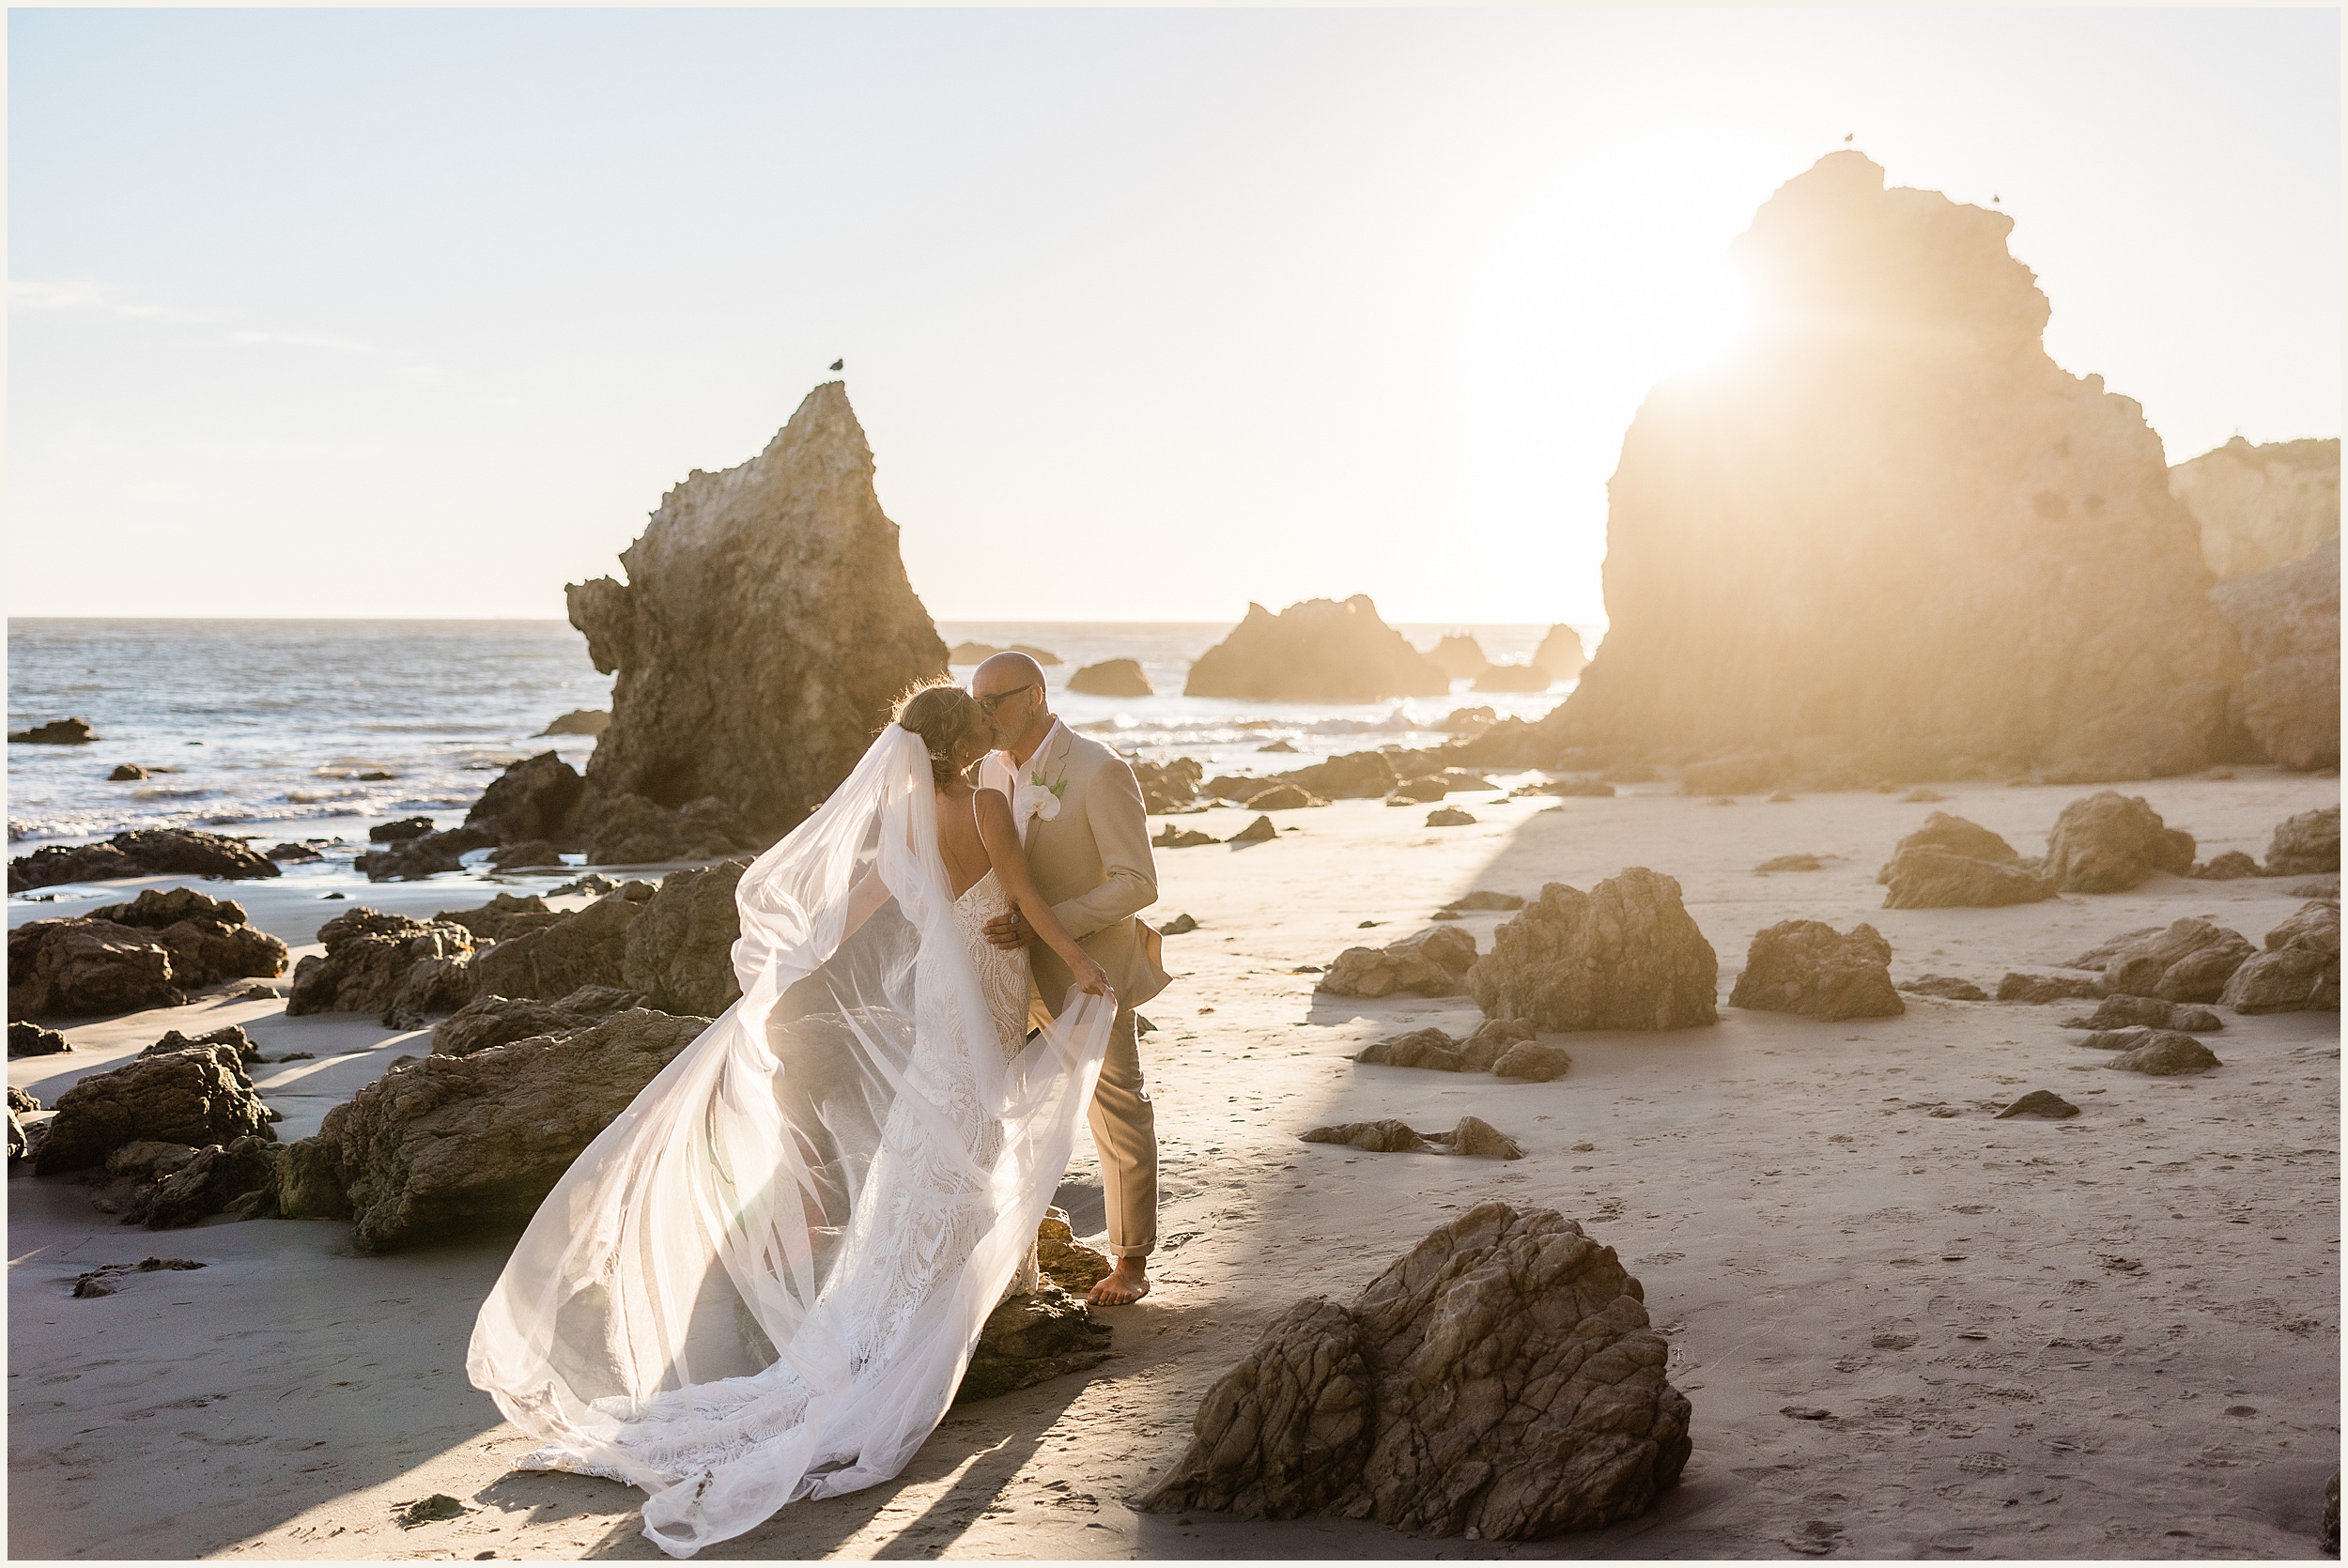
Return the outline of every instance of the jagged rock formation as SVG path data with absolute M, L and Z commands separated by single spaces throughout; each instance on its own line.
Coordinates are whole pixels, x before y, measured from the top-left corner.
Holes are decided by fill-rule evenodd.
M 741 996 L 730 953 L 741 931 L 734 893 L 749 863 L 734 861 L 669 874 L 628 930 L 621 965 L 621 984 L 646 996 L 650 1007 L 674 1013 L 717 1017 Z
M 2301 771 L 2337 766 L 2340 760 L 2340 545 L 2336 536 L 2294 561 L 2218 583 L 2209 597 L 2237 634 L 2247 663 L 2238 689 L 2239 718 L 2253 741 L 2274 762 Z
M 1383 1272 L 1348 1307 L 1319 1297 L 1301 1301 L 1272 1323 L 1248 1357 L 1212 1388 L 1196 1414 L 1192 1445 L 1141 1505 L 1149 1511 L 1227 1510 L 1248 1517 L 1371 1516 L 1389 1528 L 1437 1536 L 1524 1541 L 1601 1527 L 1643 1513 L 1677 1482 L 1690 1452 L 1690 1404 L 1665 1378 L 1667 1345 L 1649 1325 L 1642 1289 L 1613 1253 L 1556 1213 L 1485 1203 L 1438 1229 Z
M 953 1402 L 957 1404 L 997 1396 L 1073 1372 L 1089 1370 L 1107 1359 L 1113 1331 L 1108 1324 L 1092 1318 L 1085 1301 L 1057 1280 L 1046 1280 L 1034 1291 L 1011 1296 L 994 1309 L 981 1328 Z
M 173 979 L 183 986 L 199 986 L 237 977 L 273 977 L 285 972 L 289 951 L 284 942 L 250 925 L 242 906 L 231 900 L 215 899 L 191 888 L 178 887 L 166 890 L 144 889 L 131 902 L 94 908 L 87 918 L 156 932 L 157 938 L 172 954 Z
M 1685 909 L 1676 879 L 1633 867 L 1583 893 L 1563 884 L 1548 884 L 1527 907 L 1494 931 L 1492 950 L 1467 974 L 1467 989 L 1487 1016 L 1519 1020 L 1544 1030 L 1668 1030 L 1717 1022 L 1717 955 Z
M 1531 1026 L 1514 1020 L 1489 1019 L 1464 1040 L 1457 1039 L 1439 1028 L 1428 1027 L 1378 1040 L 1356 1054 L 1354 1061 L 1366 1065 L 1386 1065 L 1450 1071 L 1492 1071 L 1521 1043 L 1534 1040 L 1536 1033 Z
M 2340 807 L 2334 806 L 2296 815 L 2278 824 L 2271 837 L 2265 863 L 2266 875 L 2296 876 L 2340 870 Z
M 1961 818 L 1935 810 L 1920 829 L 1900 840 L 1892 858 L 1879 869 L 1877 881 L 1887 886 L 1884 908 L 1996 907 L 2055 898 L 2057 884 L 2021 858 L 2000 836 Z
M 66 883 L 161 875 L 255 879 L 281 876 L 279 866 L 240 839 L 194 830 L 147 829 L 122 832 L 100 843 L 82 846 L 49 845 L 9 861 L 8 890 L 11 894 Z
M 2221 580 L 2263 572 L 2299 560 L 2326 541 L 2337 540 L 2340 525 L 2340 441 L 2337 438 L 2298 440 L 2254 445 L 2237 435 L 2222 446 L 2169 470 L 2169 489 L 2197 521 L 2204 561 Z
M 1896 1016 L 1907 1010 L 1889 976 L 1892 946 L 1871 925 L 1858 924 L 1846 935 L 1817 920 L 1784 920 L 1755 934 L 1745 965 L 1730 995 L 1731 1007 L 1795 1013 L 1822 1021 Z
M 2040 344 L 2050 308 L 2027 268 L 2006 252 L 2011 219 L 1922 190 L 1886 189 L 1877 164 L 1845 150 L 1779 188 L 1735 247 L 1758 286 L 1764 328 L 1734 367 L 1653 390 L 1630 430 L 1612 483 L 1605 592 L 1610 631 L 1572 696 L 1537 732 L 1548 747 L 1603 744 L 1681 760 L 1768 749 L 1818 786 L 2036 768 L 2070 781 L 2155 776 L 2197 770 L 2231 747 L 2226 695 L 2241 661 L 2232 633 L 2209 604 L 2197 525 L 2169 493 L 2163 450 L 2135 402 L 2058 368 Z
M 471 931 L 452 921 L 421 921 L 360 906 L 325 922 L 317 934 L 326 953 L 306 956 L 296 965 L 286 1005 L 288 1017 L 332 1011 L 378 1013 L 391 1026 L 410 1026 L 425 1013 L 452 1011 L 472 999 L 476 945 Z
M 1337 996 L 1378 998 L 1401 991 L 1430 997 L 1460 994 L 1462 978 L 1476 961 L 1475 939 L 1467 932 L 1439 925 L 1378 948 L 1358 945 L 1345 950 L 1326 968 L 1315 990 Z
M 480 956 L 474 967 L 474 994 L 556 1001 L 588 986 L 624 987 L 624 972 L 630 929 L 658 892 L 652 884 L 633 880 L 557 922 L 502 940 Z
M 1447 695 L 1450 677 L 1380 618 L 1367 595 L 1356 595 L 1343 602 L 1316 598 L 1292 606 L 1276 616 L 1252 602 L 1242 624 L 1193 664 L 1184 685 L 1187 696 L 1303 700 L 1368 702 L 1395 697 Z
M 1163 763 L 1136 761 L 1132 766 L 1143 793 L 1146 810 L 1151 816 L 1190 810 L 1198 797 L 1203 778 L 1203 766 L 1196 758 L 1181 757 Z
M 396 1068 L 328 1113 L 317 1135 L 290 1145 L 279 1168 L 275 1211 L 286 1218 L 351 1218 L 356 1250 L 378 1253 L 495 1224 L 525 1222 L 576 1157 L 661 1068 L 698 1036 L 710 1021 L 637 1009 L 573 1036 L 533 1038 L 459 1056 L 434 1054 Z
M 2169 826 L 2142 797 L 2124 796 L 2110 790 L 2066 804 L 2050 833 L 2043 870 L 2066 892 L 2109 893 L 2128 890 L 2161 870 L 2182 876 L 2193 868 L 2197 844 L 2191 834 Z
M 490 995 L 477 996 L 440 1023 L 433 1032 L 432 1050 L 435 1054 L 462 1056 L 534 1036 L 576 1033 L 642 1004 L 641 994 L 610 986 L 586 986 L 554 1002 Z
M 1071 692 L 1117 698 L 1135 698 L 1154 696 L 1154 687 L 1138 662 L 1130 658 L 1117 658 L 1081 668 L 1070 677 L 1067 689 Z
M 2252 1014 L 2299 1010 L 2340 1011 L 2340 911 L 2337 900 L 2317 900 L 2309 902 L 2266 934 L 2263 951 L 2248 958 L 2232 974 L 2219 1001 L 2240 1012 Z
M 443 831 L 431 831 L 429 819 L 415 819 L 424 824 L 421 831 L 405 831 L 378 838 L 383 847 L 356 856 L 353 865 L 372 881 L 425 880 L 436 874 L 462 869 L 462 855 L 476 850 L 494 848 L 502 842 L 501 833 L 492 825 L 470 822 Z M 411 823 L 394 823 L 387 826 L 407 829 Z M 371 839 L 385 832 L 380 828 L 371 831 Z
M 628 583 L 602 577 L 566 588 L 570 614 L 598 671 L 617 671 L 610 721 L 587 767 L 583 822 L 592 838 L 603 803 L 630 794 L 672 810 L 710 796 L 731 807 L 762 844 L 796 825 L 847 775 L 905 686 L 946 670 L 948 652 L 909 583 L 899 554 L 897 526 L 883 514 L 873 490 L 873 457 L 841 382 L 818 385 L 758 457 L 717 475 L 695 471 L 666 495 L 642 535 L 622 554 Z
M 8 1036 L 8 1053 L 10 1058 L 71 1053 L 72 1047 L 62 1034 L 24 1022 L 9 1022 Z
M 194 1048 L 224 1047 L 233 1052 L 238 1061 L 248 1068 L 261 1060 L 261 1054 L 257 1047 L 239 1026 L 228 1025 L 197 1035 L 192 1038 L 176 1029 L 168 1031 L 153 1044 L 139 1053 L 141 1058 L 170 1054 L 176 1052 Z
M 468 811 L 466 824 L 492 828 L 505 844 L 544 840 L 564 845 L 572 844 L 585 783 L 579 773 L 550 750 L 509 765 Z
M 138 1139 L 198 1146 L 231 1144 L 242 1136 L 273 1142 L 276 1114 L 259 1099 L 236 1049 L 228 1045 L 194 1046 L 164 1055 L 138 1057 L 119 1068 L 82 1079 L 60 1095 L 35 1160 L 36 1174 L 44 1176 L 99 1165 L 114 1149 Z
M 187 999 L 174 974 L 170 951 L 156 933 L 92 919 L 66 918 L 29 922 L 8 932 L 8 1018 L 12 1021 L 41 1017 L 96 1016 L 181 1005 Z

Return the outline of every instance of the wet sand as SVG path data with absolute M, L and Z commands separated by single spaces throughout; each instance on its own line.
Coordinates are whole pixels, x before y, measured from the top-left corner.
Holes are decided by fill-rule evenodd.
M 2286 880 L 2204 884 L 2160 876 L 2133 892 L 1998 910 L 1883 911 L 1873 873 L 1896 838 L 1936 807 L 1983 822 L 2033 854 L 2071 789 L 1944 785 L 1938 807 L 1864 793 L 1719 806 L 1644 788 L 1609 800 L 1454 801 L 1481 821 L 1447 830 L 1371 801 L 1281 814 L 1276 843 L 1160 852 L 1161 916 L 1191 913 L 1201 929 L 1166 942 L 1176 985 L 1145 1009 L 1166 1179 L 1155 1295 L 1111 1314 L 1119 1356 L 1098 1371 L 954 1410 L 897 1483 L 801 1506 L 705 1557 L 2313 1556 L 2325 1483 L 2339 1464 L 2339 1015 L 2232 1016 L 2210 1042 L 2226 1066 L 2198 1080 L 2111 1073 L 2060 1021 L 2083 1007 L 1910 1001 L 1905 1017 L 1832 1024 L 1723 1007 L 1718 1026 L 1667 1035 L 1562 1035 L 1575 1067 L 1546 1085 L 1352 1064 L 1350 1053 L 1398 1028 L 1473 1023 L 1465 1002 L 1317 997 L 1309 973 L 1348 945 L 1407 934 L 1460 892 L 1590 883 L 1634 864 L 1674 874 L 1721 959 L 1724 997 L 1754 930 L 1790 916 L 1874 923 L 1894 946 L 1894 977 L 2044 968 L 2116 931 L 2203 914 L 2257 940 L 2299 904 Z M 510 1237 L 359 1259 L 341 1223 L 221 1221 L 168 1234 L 116 1226 L 70 1178 L 10 1181 L 12 1556 L 650 1557 L 628 1488 L 588 1478 L 505 1471 L 526 1446 L 461 1374 L 470 1322 Z M 1310 1293 L 1350 1298 L 1390 1259 L 1457 1209 L 1491 1198 L 1561 1210 L 1620 1251 L 1674 1345 L 1673 1376 L 1694 1405 L 1694 1457 L 1657 1513 L 1602 1533 L 1522 1545 L 1413 1539 L 1361 1523 L 1136 1514 L 1132 1502 L 1181 1453 L 1198 1397 L 1280 1309 Z M 428 1047 L 355 1016 L 286 1021 L 271 1003 L 197 1004 L 71 1030 L 74 1056 L 12 1062 L 9 1079 L 42 1097 L 178 1028 L 245 1022 L 267 1053 L 317 1052 L 255 1077 L 295 1137 L 397 1054 Z M 2246 769 L 2238 778 L 2129 785 L 2213 853 L 2263 851 L 2276 821 L 2338 798 L 2338 780 Z M 1520 1140 L 1528 1158 L 1509 1164 L 1302 1145 L 1307 1127 L 1395 1115 L 1431 1130 L 1472 1112 Z M 249 884 L 233 893 L 290 942 L 345 905 Z M 137 1275 L 112 1298 L 70 1299 L 78 1271 L 157 1253 L 206 1261 L 204 1270 Z M 353 898 L 424 914 L 485 896 L 440 882 Z M 2051 1088 L 2083 1107 L 2069 1122 L 1992 1119 L 2029 1088 Z M 399 1529 L 395 1506 L 438 1492 L 466 1503 L 463 1518 Z M 1062 1195 L 1083 1230 L 1100 1228 L 1100 1194 L 1084 1155 Z M 1755 876 L 1754 864 L 1799 851 L 1835 856 L 1824 871 Z M 1228 835 L 1248 818 L 1221 810 L 1179 820 Z M 1486 946 L 1499 915 L 1461 922 Z M 11 921 L 72 910 L 11 904 Z

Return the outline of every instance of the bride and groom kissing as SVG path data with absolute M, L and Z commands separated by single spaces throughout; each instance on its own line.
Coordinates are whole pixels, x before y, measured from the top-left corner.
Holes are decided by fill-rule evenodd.
M 946 1412 L 986 1316 L 1007 1296 L 1037 1287 L 1036 1230 L 1069 1162 L 1077 1118 L 1088 1115 L 1101 1159 L 1113 1271 L 1091 1291 L 1096 1305 L 1126 1305 L 1150 1291 L 1145 1261 L 1155 1243 L 1157 1146 L 1132 1009 L 1166 985 L 1154 931 L 1136 917 L 1157 896 L 1144 803 L 1126 762 L 1053 715 L 1040 666 L 1015 652 L 981 663 L 967 692 L 941 681 L 909 692 L 853 772 L 813 814 L 747 869 L 735 892 L 741 930 L 731 955 L 744 995 L 663 1069 L 575 1161 L 528 1227 L 476 1320 L 467 1373 L 539 1447 L 516 1467 L 597 1473 L 644 1489 L 644 1534 L 674 1557 L 743 1533 L 793 1501 L 853 1491 L 895 1477 Z

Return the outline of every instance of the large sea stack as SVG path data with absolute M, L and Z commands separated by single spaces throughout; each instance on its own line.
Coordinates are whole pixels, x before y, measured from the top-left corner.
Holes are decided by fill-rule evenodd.
M 1885 188 L 1883 169 L 1858 152 L 1835 152 L 1776 192 L 1734 248 L 1753 284 L 1764 325 L 1735 362 L 1714 375 L 1659 385 L 1635 417 L 1612 482 L 1605 598 L 1610 631 L 1574 694 L 1537 739 L 1643 752 L 1676 761 L 1765 752 L 1821 783 L 2030 769 L 2075 781 L 2163 776 L 2200 768 L 2239 744 L 2227 699 L 2242 663 L 2233 634 L 2210 604 L 2198 525 L 2170 493 L 2163 449 L 2137 403 L 2059 368 L 2041 346 L 2050 308 L 2029 269 L 2006 251 L 2011 219 L 1927 191 Z
M 1370 702 L 1397 697 L 1441 696 L 1449 693 L 1451 676 L 1381 619 L 1369 596 L 1358 594 L 1341 602 L 1323 599 L 1305 600 L 1275 614 L 1252 602 L 1241 625 L 1193 663 L 1185 684 L 1185 696 L 1339 702 Z
M 642 535 L 621 555 L 628 582 L 599 578 L 566 588 L 569 611 L 599 672 L 617 670 L 610 722 L 588 764 L 582 817 L 592 833 L 599 813 L 633 795 L 672 810 L 714 796 L 765 843 L 801 821 L 849 772 L 907 684 L 946 671 L 948 652 L 910 584 L 899 553 L 898 527 L 883 514 L 873 487 L 874 457 L 840 381 L 818 385 L 758 457 L 716 475 L 696 470 L 666 495 Z

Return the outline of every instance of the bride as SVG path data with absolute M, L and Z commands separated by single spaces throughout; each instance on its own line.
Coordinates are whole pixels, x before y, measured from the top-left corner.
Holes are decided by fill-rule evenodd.
M 1032 1287 L 1034 1237 L 1089 1102 L 1116 1010 L 1105 972 L 1076 945 L 1034 887 L 1009 802 L 964 778 L 993 739 L 986 715 L 962 689 L 940 682 L 911 692 L 849 777 L 806 822 L 752 863 L 737 887 L 741 931 L 732 952 L 743 997 L 661 1071 L 579 1158 L 539 1209 L 479 1314 L 467 1369 L 512 1423 L 544 1443 L 518 1466 L 607 1475 L 644 1489 L 644 1534 L 678 1558 L 751 1529 L 791 1501 L 848 1492 L 893 1478 L 947 1411 L 985 1316 L 1011 1289 Z M 992 946 L 982 927 L 1015 908 L 1072 969 L 1076 986 L 1055 1022 L 1029 1039 L 1027 951 Z

